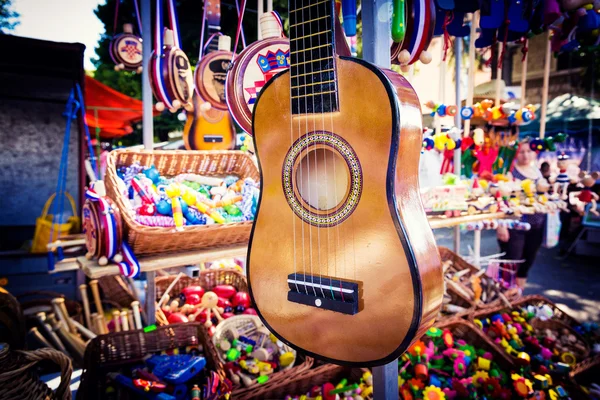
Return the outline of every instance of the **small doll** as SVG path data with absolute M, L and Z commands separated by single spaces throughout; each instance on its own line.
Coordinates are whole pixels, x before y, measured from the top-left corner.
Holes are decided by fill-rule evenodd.
M 600 216 L 600 213 L 596 210 L 597 206 L 597 201 L 599 198 L 598 194 L 594 193 L 591 189 L 594 185 L 596 181 L 600 176 L 600 173 L 594 172 L 589 174 L 582 171 L 579 176 L 584 187 L 581 191 L 572 193 L 573 196 L 576 196 L 580 203 L 578 205 L 583 209 L 579 211 L 584 212 L 587 204 L 591 204 L 589 211 L 596 216 Z
M 559 174 L 555 177 L 553 179 L 554 188 L 553 192 L 563 200 L 565 200 L 568 198 L 567 194 L 567 190 L 570 180 L 567 170 L 569 158 L 569 156 L 564 154 L 560 154 L 557 158 L 557 165 L 559 169 Z

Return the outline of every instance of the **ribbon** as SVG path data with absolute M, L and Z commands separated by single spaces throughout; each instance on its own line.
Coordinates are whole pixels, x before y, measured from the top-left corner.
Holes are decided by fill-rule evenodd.
M 135 278 L 139 275 L 140 271 L 139 263 L 128 244 L 123 242 L 120 249 L 118 247 L 117 226 L 116 216 L 112 211 L 111 207 L 107 200 L 99 195 L 92 187 L 85 192 L 85 198 L 98 203 L 100 211 L 100 223 L 105 227 L 104 238 L 107 248 L 107 258 L 112 261 L 119 250 L 121 250 L 123 258 L 121 262 L 115 262 L 119 268 L 122 275 Z

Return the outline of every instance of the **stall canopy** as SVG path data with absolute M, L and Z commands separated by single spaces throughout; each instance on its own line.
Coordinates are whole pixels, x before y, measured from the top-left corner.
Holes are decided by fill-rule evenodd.
M 85 81 L 86 120 L 92 134 L 99 129 L 99 134 L 102 139 L 118 138 L 133 132 L 132 124 L 142 119 L 142 101 L 127 96 L 99 82 L 91 77 L 86 76 Z M 155 115 L 160 114 L 155 111 Z

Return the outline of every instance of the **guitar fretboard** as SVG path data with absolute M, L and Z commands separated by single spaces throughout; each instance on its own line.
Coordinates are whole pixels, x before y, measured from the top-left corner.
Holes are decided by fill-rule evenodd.
M 324 113 L 337 111 L 339 107 L 337 88 L 337 78 L 334 54 L 334 17 L 333 0 L 289 0 L 291 94 L 292 114 Z
M 210 42 L 207 47 L 205 53 L 207 54 L 211 52 L 219 50 L 218 49 L 218 43 L 219 35 L 216 35 Z M 216 26 L 209 25 L 208 28 L 208 36 L 209 38 L 212 34 L 220 32 L 220 26 Z

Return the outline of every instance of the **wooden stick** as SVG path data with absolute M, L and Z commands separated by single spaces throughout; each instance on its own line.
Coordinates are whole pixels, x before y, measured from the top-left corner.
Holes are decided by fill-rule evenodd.
M 140 308 L 140 304 L 138 300 L 131 302 L 131 306 L 134 318 L 135 325 L 134 325 L 136 330 L 138 329 L 142 329 L 143 327 L 141 319 Z
M 52 343 L 53 347 L 62 352 L 68 354 L 66 349 L 60 339 L 56 334 L 50 324 L 46 320 L 46 315 L 43 311 L 36 314 L 36 318 L 40 326 L 40 327 L 47 337 Z
M 85 321 L 87 328 L 93 330 L 90 315 L 90 310 L 89 301 L 87 293 L 87 285 L 82 283 L 79 287 L 80 292 L 84 311 Z
M 43 346 L 46 347 L 57 350 L 53 345 L 49 343 L 47 339 L 41 334 L 37 328 L 38 327 L 32 327 L 27 334 L 35 338 L 36 341 Z
M 135 324 L 132 310 L 127 310 L 127 315 L 128 325 L 130 329 L 131 330 L 135 330 Z
M 64 298 L 53 298 L 52 302 L 56 317 L 67 327 L 72 334 L 77 335 L 78 332 L 70 317 L 66 308 L 65 302 Z
M 521 108 L 525 107 L 526 101 L 526 88 L 527 74 L 528 52 L 524 54 L 524 60 L 522 61 L 521 84 L 521 101 L 520 106 Z
M 551 54 L 551 33 L 548 29 L 547 35 L 545 60 L 543 80 L 542 94 L 541 107 L 540 130 L 540 138 L 545 138 L 546 123 L 547 105 L 548 101 L 549 81 L 550 72 Z
M 121 321 L 122 331 L 129 331 L 129 322 L 127 316 L 127 312 L 125 311 L 121 311 L 120 316 L 121 317 Z
M 184 274 L 181 271 L 168 287 L 158 303 L 158 308 L 160 308 L 164 302 L 168 300 L 169 294 L 172 289 L 178 281 Z M 145 301 L 155 301 L 155 299 L 148 299 Z
M 476 29 L 479 24 L 479 11 L 477 11 L 472 14 L 472 17 L 470 31 L 470 38 L 468 56 L 469 67 L 468 68 L 468 84 L 466 100 L 466 107 L 472 107 L 473 103 L 474 82 L 475 74 L 475 51 Z M 463 136 L 468 137 L 470 133 L 470 119 L 466 119 L 464 122 L 464 129 Z
M 114 329 L 115 332 L 119 332 L 121 331 L 120 316 L 120 311 L 118 310 L 114 310 L 112 313 L 112 317 Z
M 98 334 L 102 334 L 103 333 L 99 330 L 97 325 L 96 322 L 98 314 L 99 313 L 91 313 L 90 317 L 91 323 L 90 328 L 94 333 Z
M 108 333 L 108 329 L 106 328 L 106 324 L 104 323 L 104 319 L 101 314 L 98 314 L 94 315 L 94 321 L 96 328 L 96 332 L 98 335 L 102 335 Z
M 76 320 L 72 320 L 72 322 L 80 333 L 85 337 L 90 340 L 94 339 L 97 335 L 93 332 L 89 330 L 84 326 L 77 321 Z
M 96 308 L 99 315 L 101 319 L 102 327 L 102 333 L 108 333 L 108 330 L 106 326 L 106 322 L 104 317 L 104 313 L 98 287 L 98 280 L 91 280 L 89 283 L 90 288 L 91 288 Z

